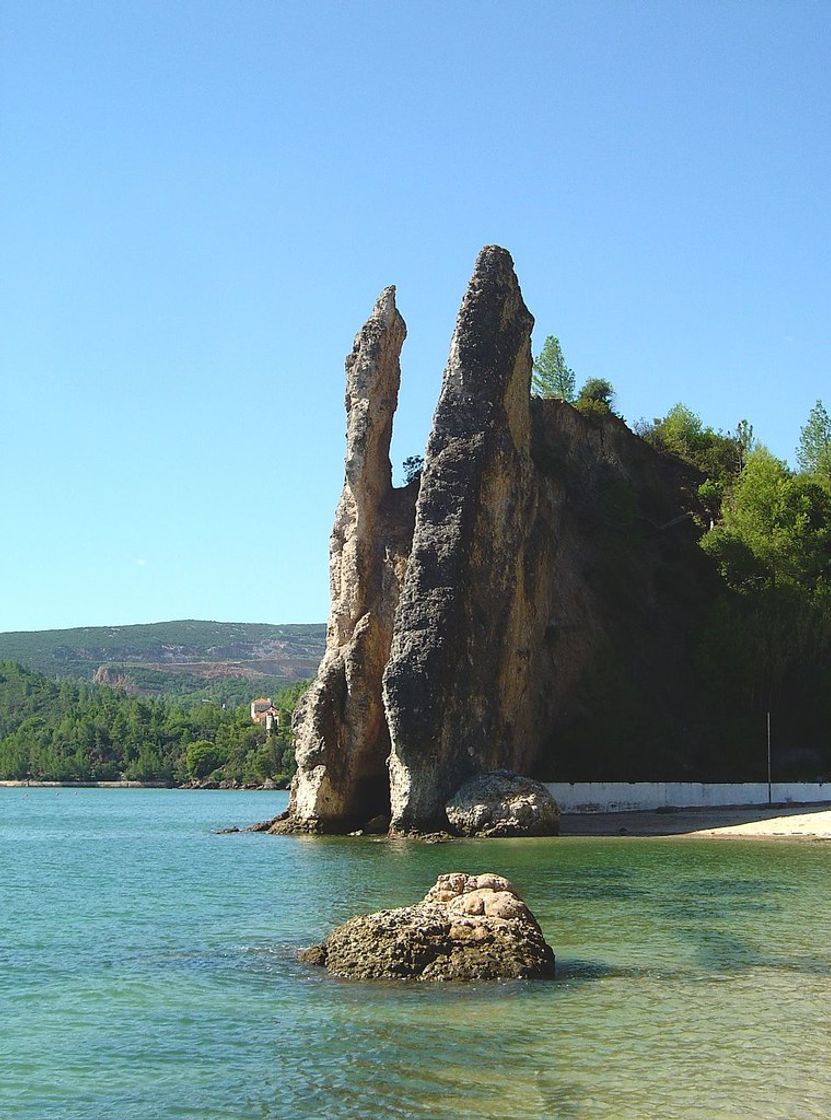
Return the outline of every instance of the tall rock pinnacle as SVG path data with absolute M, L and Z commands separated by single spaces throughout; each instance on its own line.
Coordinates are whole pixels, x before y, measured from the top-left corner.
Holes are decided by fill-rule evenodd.
M 393 286 L 382 291 L 346 362 L 347 441 L 344 488 L 336 512 L 330 543 L 330 579 L 331 601 L 326 650 L 316 678 L 297 715 L 295 728 L 298 774 L 293 785 L 289 814 L 290 826 L 311 830 L 342 830 L 374 814 L 389 812 L 387 765 L 389 738 L 381 700 L 381 678 L 389 653 L 395 608 L 411 542 L 415 487 L 393 490 L 389 450 L 400 380 L 400 355 L 407 328 L 396 306 Z
M 458 317 L 428 447 L 417 507 L 413 546 L 396 618 L 390 659 L 384 677 L 384 702 L 391 735 L 390 779 L 393 826 L 399 829 L 426 829 L 445 826 L 444 803 L 470 774 L 517 762 L 524 749 L 530 611 L 523 564 L 528 528 L 533 521 L 536 489 L 530 454 L 531 315 L 523 302 L 510 255 L 496 246 L 481 251 Z

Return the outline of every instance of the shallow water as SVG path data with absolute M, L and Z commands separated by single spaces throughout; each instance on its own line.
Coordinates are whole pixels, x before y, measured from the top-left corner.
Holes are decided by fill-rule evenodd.
M 831 844 L 636 838 L 478 841 L 433 846 L 381 840 L 212 834 L 210 829 L 263 818 L 283 807 L 285 794 L 152 790 L 0 789 L 0 1116 L 5 1120 L 349 1120 L 366 1117 L 609 1120 L 796 1119 L 831 1117 L 831 924 L 828 899 Z M 422 895 L 439 872 L 453 870 L 504 872 L 522 889 L 558 956 L 558 980 L 454 986 L 341 983 L 296 962 L 293 953 L 357 910 L 409 903 Z

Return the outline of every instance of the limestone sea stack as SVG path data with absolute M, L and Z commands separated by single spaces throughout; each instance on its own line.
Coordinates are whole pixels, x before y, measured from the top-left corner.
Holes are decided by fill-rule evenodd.
M 441 875 L 419 904 L 354 917 L 335 929 L 324 942 L 299 952 L 300 961 L 324 967 L 334 976 L 361 980 L 402 979 L 454 981 L 549 978 L 554 976 L 555 957 L 531 911 L 508 880 L 496 874 L 469 875 L 458 873 Z
M 556 832 L 556 816 L 544 798 L 462 788 L 499 770 L 549 780 L 587 771 L 619 779 L 685 772 L 701 746 L 693 739 L 701 699 L 690 626 L 711 608 L 720 577 L 697 544 L 698 473 L 649 446 L 614 415 L 584 414 L 565 401 L 531 396 L 531 315 L 525 305 L 509 253 L 490 245 L 480 252 L 459 311 L 420 477 L 403 487 L 393 487 L 389 451 L 405 331 L 392 287 L 382 291 L 346 362 L 346 459 L 344 484 L 330 541 L 331 606 L 326 650 L 315 681 L 295 716 L 297 769 L 287 814 L 274 831 L 348 832 L 389 827 L 392 833 L 469 832 L 500 835 Z
M 345 831 L 389 810 L 387 760 L 391 748 L 382 699 L 381 678 L 389 656 L 395 610 L 411 544 L 416 486 L 393 489 L 389 451 L 400 380 L 400 355 L 407 328 L 396 307 L 394 286 L 382 291 L 346 362 L 346 403 L 347 423 L 345 479 L 330 540 L 330 612 L 325 653 L 313 685 L 301 703 L 295 718 L 295 743 L 298 771 L 292 787 L 288 822 L 279 822 L 276 830 Z
M 509 253 L 492 245 L 480 253 L 457 320 L 421 478 L 402 488 L 392 487 L 389 448 L 400 378 L 400 354 L 406 331 L 391 287 L 382 292 L 347 361 L 347 431 L 346 476 L 330 542 L 331 604 L 326 651 L 316 678 L 295 718 L 297 772 L 286 817 L 275 831 L 351 831 L 372 819 L 391 818 L 394 832 L 426 832 L 448 828 L 444 804 L 468 778 L 506 765 L 522 772 L 536 757 L 540 735 L 529 688 L 534 649 L 546 620 L 545 543 L 527 534 L 536 510 L 535 470 L 531 458 L 531 316 L 523 301 Z
M 428 446 L 417 506 L 413 544 L 396 616 L 390 658 L 384 676 L 384 703 L 391 736 L 390 779 L 392 825 L 398 832 L 447 828 L 444 805 L 457 788 L 474 774 L 507 765 L 522 773 L 534 759 L 537 737 L 530 721 L 528 672 L 539 603 L 535 571 L 525 563 L 536 506 L 535 473 L 531 458 L 531 315 L 523 301 L 509 253 L 493 245 L 481 251 L 457 319 Z

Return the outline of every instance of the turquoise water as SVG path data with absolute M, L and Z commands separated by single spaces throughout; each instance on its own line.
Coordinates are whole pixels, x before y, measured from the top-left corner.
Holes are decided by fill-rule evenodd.
M 622 838 L 466 842 L 433 846 L 383 840 L 214 835 L 210 829 L 274 814 L 286 795 L 152 790 L 0 789 L 0 1119 L 5 1120 L 349 1120 L 366 1117 L 412 1117 L 427 1120 L 581 1118 L 608 1120 L 831 1117 L 831 918 L 828 897 L 831 845 Z M 505 873 L 521 887 L 558 955 L 558 981 L 449 986 L 362 984 L 335 981 L 294 961 L 294 950 L 316 940 L 356 910 L 403 904 L 421 896 L 439 872 L 457 869 Z

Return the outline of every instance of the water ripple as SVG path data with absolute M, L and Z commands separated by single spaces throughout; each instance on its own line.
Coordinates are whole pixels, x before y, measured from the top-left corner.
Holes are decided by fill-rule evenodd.
M 427 1120 L 647 1120 L 826 1120 L 831 1113 L 829 1074 L 831 978 L 827 893 L 829 850 L 818 846 L 630 839 L 471 842 L 445 847 L 366 840 L 215 836 L 212 827 L 269 816 L 275 807 L 263 795 L 169 791 L 3 791 L 0 818 L 0 1117 L 4 1120 L 351 1120 L 373 1116 Z M 501 870 L 521 887 L 558 954 L 558 980 L 464 985 L 366 984 L 336 981 L 296 960 L 296 952 L 353 912 L 412 901 L 443 870 Z

